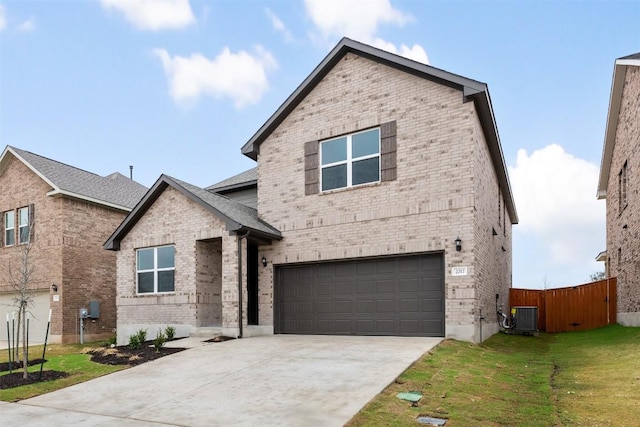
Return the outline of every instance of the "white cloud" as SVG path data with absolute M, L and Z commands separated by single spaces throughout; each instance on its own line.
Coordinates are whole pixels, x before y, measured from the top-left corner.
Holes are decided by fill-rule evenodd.
M 229 98 L 238 109 L 258 102 L 269 87 L 267 72 L 277 68 L 277 63 L 272 54 L 260 46 L 256 46 L 253 54 L 243 51 L 232 53 L 226 46 L 219 55 L 211 59 L 197 53 L 188 57 L 176 56 L 171 57 L 165 49 L 155 49 L 153 52 L 162 62 L 169 87 L 169 93 L 176 103 L 185 106 L 195 101 L 202 95 L 209 95 L 215 98 Z
M 125 18 L 137 28 L 141 30 L 148 30 L 179 29 L 187 27 L 196 21 L 188 0 L 100 0 L 103 8 L 109 10 L 113 9 L 124 14 Z
M 543 243 L 548 250 L 549 259 L 554 264 L 568 266 L 593 265 L 596 254 L 604 248 L 605 216 L 605 204 L 595 198 L 599 170 L 598 166 L 565 152 L 561 146 L 553 144 L 533 152 L 530 156 L 524 149 L 518 150 L 516 167 L 509 167 L 509 172 L 520 222 L 516 227 L 518 233 L 524 236 L 530 236 Z
M 283 34 L 284 37 L 287 42 L 293 41 L 293 37 L 290 31 L 286 27 L 282 20 L 274 13 L 268 8 L 265 8 L 265 12 L 269 18 L 274 29 L 279 32 Z
M 1 3 L 0 6 L 0 31 L 4 30 L 6 27 L 6 19 L 4 6 Z
M 18 27 L 18 30 L 22 32 L 29 32 L 35 30 L 35 21 L 33 17 L 30 17 L 30 18 L 21 23 Z
M 402 27 L 413 20 L 412 16 L 394 8 L 388 0 L 305 0 L 307 12 L 320 34 L 320 38 L 327 44 L 333 44 L 328 41 L 335 38 L 347 37 L 424 63 L 428 63 L 428 57 L 424 49 L 417 44 L 410 47 L 402 44 L 399 48 L 394 44 L 376 36 L 378 29 L 381 25 L 389 24 Z

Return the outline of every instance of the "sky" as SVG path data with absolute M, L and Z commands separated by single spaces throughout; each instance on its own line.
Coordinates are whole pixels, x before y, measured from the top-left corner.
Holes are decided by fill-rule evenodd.
M 344 36 L 488 84 L 520 223 L 513 227 L 513 288 L 551 288 L 577 285 L 589 281 L 590 275 L 605 268 L 594 259 L 605 247 L 605 202 L 595 199 L 615 59 L 640 51 L 640 1 L 493 1 L 303 0 L 295 1 L 111 0 L 0 1 L 0 149 L 9 144 L 104 176 L 116 171 L 128 176 L 132 164 L 134 179 L 150 188 L 162 172 L 203 188 L 254 166 L 239 150 Z

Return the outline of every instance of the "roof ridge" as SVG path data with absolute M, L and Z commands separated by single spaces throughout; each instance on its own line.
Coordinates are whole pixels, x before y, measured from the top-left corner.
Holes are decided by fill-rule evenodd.
M 84 172 L 101 178 L 105 178 L 105 176 L 102 176 L 94 172 L 89 171 L 60 161 L 35 153 L 12 146 L 9 145 L 8 147 L 15 151 L 16 151 L 20 154 L 23 153 L 27 153 L 33 156 L 35 156 L 48 161 L 52 162 Z

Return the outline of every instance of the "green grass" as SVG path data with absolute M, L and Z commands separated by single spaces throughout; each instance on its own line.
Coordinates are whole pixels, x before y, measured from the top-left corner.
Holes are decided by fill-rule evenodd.
M 44 370 L 51 370 L 67 372 L 69 376 L 58 380 L 42 382 L 4 390 L 0 390 L 0 400 L 12 402 L 50 392 L 92 379 L 125 368 L 121 366 L 112 366 L 95 363 L 90 361 L 90 355 L 84 354 L 88 349 L 99 347 L 103 343 L 90 343 L 85 345 L 77 344 L 60 345 L 58 344 L 48 345 L 45 357 L 47 361 L 44 365 Z M 29 354 L 30 359 L 39 359 L 42 355 L 43 346 L 30 347 Z M 40 369 L 40 365 L 28 367 L 30 374 L 37 376 Z M 8 358 L 7 350 L 0 352 L 0 362 L 6 362 Z M 3 371 L 0 375 L 4 375 L 8 373 Z
M 417 426 L 417 416 L 422 415 L 448 419 L 447 426 L 481 425 L 486 426 L 609 426 L 636 426 L 640 417 L 640 406 L 637 399 L 640 383 L 640 328 L 627 328 L 616 325 L 591 331 L 559 334 L 542 334 L 532 337 L 496 334 L 480 346 L 447 339 L 419 360 L 365 407 L 348 425 L 353 426 Z M 415 408 L 395 395 L 404 391 L 420 391 L 424 396 Z

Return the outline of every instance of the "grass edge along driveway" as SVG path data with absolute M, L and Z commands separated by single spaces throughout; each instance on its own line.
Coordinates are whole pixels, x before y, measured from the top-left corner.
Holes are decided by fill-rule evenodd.
M 366 406 L 349 422 L 347 426 L 420 426 L 416 419 L 420 415 L 447 419 L 447 426 L 481 425 L 486 426 L 637 426 L 640 414 L 640 329 L 613 325 L 590 331 L 555 334 L 542 333 L 536 337 L 496 334 L 480 345 L 450 340 L 446 340 L 415 363 Z M 406 391 L 419 391 L 424 396 L 416 406 L 397 398 L 395 394 Z

